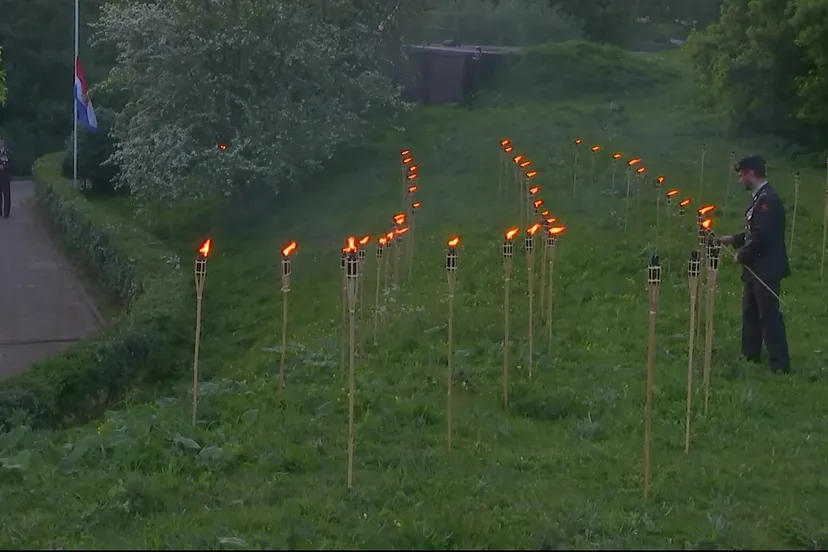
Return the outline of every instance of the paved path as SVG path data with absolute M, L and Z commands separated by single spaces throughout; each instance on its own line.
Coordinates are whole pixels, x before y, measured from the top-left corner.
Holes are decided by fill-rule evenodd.
M 68 264 L 56 250 L 33 210 L 32 199 L 32 182 L 15 180 L 12 184 L 12 211 L 9 219 L 0 218 L 0 377 L 24 371 L 32 363 L 60 352 L 63 348 L 95 331 L 101 324 L 100 316 Z

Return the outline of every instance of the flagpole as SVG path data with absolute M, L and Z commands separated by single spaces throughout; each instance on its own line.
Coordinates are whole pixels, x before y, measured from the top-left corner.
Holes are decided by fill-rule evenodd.
M 75 81 L 77 74 L 77 61 L 79 54 L 79 0 L 74 0 L 74 57 L 72 62 L 73 68 L 72 94 L 73 102 L 73 161 L 73 186 L 77 189 L 78 185 L 77 176 L 78 152 L 78 108 L 75 89 Z

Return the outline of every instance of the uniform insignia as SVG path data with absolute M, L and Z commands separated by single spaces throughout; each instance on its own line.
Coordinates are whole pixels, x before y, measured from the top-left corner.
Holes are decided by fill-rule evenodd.
M 759 204 L 758 207 L 760 211 L 766 213 L 770 211 L 769 207 L 767 203 L 762 202 L 762 203 Z

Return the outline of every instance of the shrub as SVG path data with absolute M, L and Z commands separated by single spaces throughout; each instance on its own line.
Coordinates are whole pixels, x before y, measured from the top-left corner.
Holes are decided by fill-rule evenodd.
M 109 134 L 114 116 L 113 112 L 104 108 L 98 108 L 96 112 L 100 129 L 96 132 L 87 131 L 79 124 L 78 133 L 78 179 L 86 184 L 81 190 L 87 197 L 112 195 L 118 192 L 127 192 L 129 188 L 122 188 L 116 191 L 114 186 L 118 173 L 117 165 L 105 162 L 114 154 L 115 146 Z M 66 154 L 62 164 L 62 175 L 70 180 L 73 175 L 72 157 L 73 143 L 71 133 L 66 141 Z
M 58 425 L 96 412 L 127 388 L 141 383 L 163 381 L 177 369 L 189 325 L 187 304 L 188 292 L 187 280 L 180 271 L 176 257 L 157 245 L 152 238 L 126 220 L 95 209 L 61 174 L 62 152 L 45 156 L 37 161 L 33 169 L 37 205 L 69 250 L 90 268 L 102 284 L 121 299 L 125 311 L 98 334 L 68 348 L 63 354 L 38 363 L 22 374 L 0 381 L 0 425 L 23 420 L 33 425 L 46 426 Z

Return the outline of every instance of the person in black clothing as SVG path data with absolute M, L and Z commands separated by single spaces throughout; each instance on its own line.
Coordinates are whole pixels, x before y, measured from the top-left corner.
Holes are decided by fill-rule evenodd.
M 760 156 L 747 156 L 737 163 L 734 168 L 746 190 L 753 195 L 745 215 L 746 223 L 744 232 L 722 237 L 722 243 L 737 248 L 735 261 L 742 265 L 743 294 L 742 305 L 742 354 L 751 362 L 759 363 L 763 339 L 770 359 L 771 370 L 776 373 L 787 373 L 791 369 L 784 322 L 778 299 L 782 280 L 791 274 L 785 243 L 785 211 L 780 197 L 767 181 L 765 162 Z
M 5 218 L 9 218 L 11 205 L 10 189 L 11 171 L 11 163 L 10 154 L 5 147 L 5 143 L 2 137 L 0 137 L 0 213 Z

